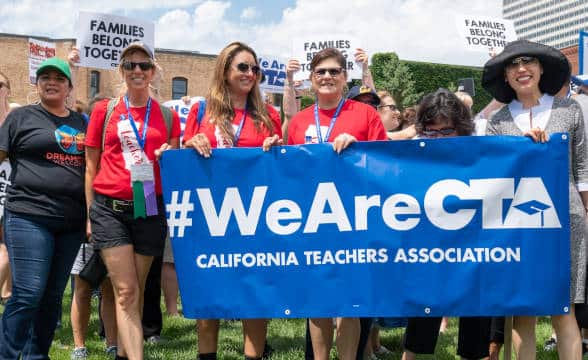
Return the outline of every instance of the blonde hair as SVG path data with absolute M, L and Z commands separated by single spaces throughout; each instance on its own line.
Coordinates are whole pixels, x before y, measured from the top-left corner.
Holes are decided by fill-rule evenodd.
M 256 66 L 258 60 L 256 54 L 252 48 L 241 42 L 232 42 L 221 51 L 217 58 L 212 76 L 210 89 L 206 97 L 207 104 L 206 111 L 211 122 L 217 126 L 225 138 L 232 141 L 234 140 L 234 132 L 232 124 L 232 120 L 235 115 L 227 82 L 227 75 L 230 69 L 231 64 L 236 55 L 244 50 L 253 56 Z M 267 111 L 266 105 L 261 96 L 258 84 L 261 78 L 260 74 L 257 75 L 255 84 L 247 96 L 247 113 L 253 120 L 256 130 L 261 131 L 262 124 L 266 128 L 273 134 L 274 132 L 274 127 Z
M 460 91 L 458 91 L 454 93 L 461 102 L 469 108 L 471 108 L 473 105 L 473 100 L 471 96 L 466 92 Z
M 9 79 L 1 70 L 0 73 L 0 77 L 2 77 L 7 86 L 8 90 L 8 95 L 10 96 L 11 91 L 11 87 Z M 8 96 L 5 100 L 5 104 L 3 104 L 5 108 L 8 112 L 9 110 L 10 112 Z
M 383 98 L 388 97 L 392 98 L 396 105 L 396 101 L 395 99 L 388 91 L 384 90 L 378 90 L 377 92 L 377 96 L 382 100 Z

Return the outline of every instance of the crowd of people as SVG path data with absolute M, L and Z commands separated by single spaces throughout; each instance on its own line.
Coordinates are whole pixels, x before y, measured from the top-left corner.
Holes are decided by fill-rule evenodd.
M 187 147 L 208 159 L 216 148 L 259 147 L 265 150 L 284 144 L 329 143 L 338 154 L 356 142 L 480 135 L 520 135 L 545 143 L 553 133 L 567 132 L 570 140 L 569 158 L 571 281 L 569 314 L 553 316 L 554 339 L 560 359 L 579 360 L 583 353 L 581 328 L 588 328 L 586 301 L 588 178 L 588 158 L 584 117 L 588 115 L 588 78 L 572 77 L 568 61 L 557 49 L 520 39 L 507 45 L 503 52 L 491 58 L 484 67 L 482 85 L 495 98 L 479 115 L 472 114 L 473 99 L 465 92 L 439 89 L 423 96 L 417 105 L 403 106 L 385 89 L 375 89 L 365 50 L 357 49 L 354 59 L 363 66 L 362 84 L 347 90 L 346 58 L 338 49 L 322 49 L 310 61 L 310 90 L 316 102 L 301 110 L 302 84 L 293 79 L 301 64 L 293 59 L 287 62 L 283 101 L 283 119 L 260 90 L 261 71 L 255 51 L 243 42 L 231 42 L 218 54 L 206 99 L 191 106 L 182 140 L 178 114 L 162 105 L 157 89 L 163 70 L 157 65 L 153 50 L 142 43 L 133 43 L 123 50 L 118 70 L 123 85 L 117 97 L 93 99 L 87 110 L 75 100 L 76 52 L 74 48 L 67 61 L 52 57 L 42 63 L 36 71 L 39 103 L 19 107 L 9 104 L 10 78 L 0 71 L 0 163 L 12 169 L 3 216 L 0 249 L 0 299 L 4 307 L 0 328 L 0 360 L 46 359 L 61 316 L 63 294 L 71 274 L 73 290 L 71 313 L 74 348 L 71 359 L 86 359 L 89 355 L 85 346 L 91 309 L 90 299 L 96 287 L 100 293 L 100 315 L 105 337 L 105 352 L 116 359 L 143 360 L 144 341 L 158 343 L 162 325 L 160 306 L 162 287 L 169 315 L 178 315 L 177 282 L 167 227 L 158 160 L 164 150 Z M 382 319 L 340 317 L 307 319 L 306 359 L 329 360 L 335 331 L 338 357 L 343 360 L 372 359 L 389 351 L 379 343 L 378 324 Z M 460 318 L 457 353 L 462 359 L 497 359 L 504 336 L 504 318 L 464 317 Z M 419 354 L 432 354 L 445 320 L 441 317 L 407 318 L 403 359 L 412 360 Z M 268 319 L 242 319 L 244 359 L 267 359 L 273 351 L 266 341 Z M 513 327 L 513 343 L 518 359 L 536 359 L 535 317 L 516 316 Z M 219 319 L 197 319 L 198 359 L 211 360 L 218 358 Z M 84 274 L 89 266 L 105 269 L 95 280 Z M 577 95 L 570 92 L 570 80 L 578 85 Z

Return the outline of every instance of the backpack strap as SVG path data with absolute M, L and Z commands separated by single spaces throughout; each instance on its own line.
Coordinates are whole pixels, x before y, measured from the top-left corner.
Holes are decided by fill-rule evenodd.
M 105 145 L 106 132 L 107 126 L 114 111 L 114 109 L 118 103 L 120 99 L 119 97 L 108 100 L 107 111 L 103 125 L 102 134 L 102 143 L 101 150 L 104 151 Z
M 173 119 L 173 115 L 172 110 L 165 106 L 164 106 L 159 105 L 160 108 L 166 128 L 167 132 L 167 142 L 168 144 L 171 137 L 172 125 Z
M 104 122 L 103 126 L 102 137 L 102 151 L 104 151 L 106 135 L 106 129 L 114 110 L 120 99 L 119 97 L 112 99 L 108 102 L 107 111 Z M 173 118 L 172 110 L 164 106 L 159 106 L 161 111 L 166 128 L 167 132 L 167 142 L 169 142 L 171 135 L 171 133 Z
M 203 100 L 199 100 L 199 107 L 197 115 L 197 121 L 199 127 L 204 116 L 206 109 L 206 101 L 205 99 Z

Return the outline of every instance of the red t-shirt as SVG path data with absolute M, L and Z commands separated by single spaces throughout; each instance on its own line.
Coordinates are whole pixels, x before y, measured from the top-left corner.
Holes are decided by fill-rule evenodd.
M 344 133 L 352 135 L 359 141 L 387 140 L 386 132 L 382 124 L 381 119 L 377 111 L 370 106 L 353 100 L 347 100 L 342 107 L 327 142 L 332 142 L 339 134 Z M 314 113 L 314 109 L 315 105 L 312 105 L 297 113 L 292 119 L 288 129 L 288 144 L 292 145 L 310 143 L 319 143 L 318 138 Z M 329 126 L 337 108 L 326 110 L 319 109 L 318 111 L 321 130 L 321 136 L 326 136 Z
M 167 128 L 158 103 L 154 99 L 152 102 L 151 111 L 145 143 L 144 156 L 137 144 L 136 137 L 128 120 L 127 112 L 124 101 L 121 99 L 115 107 L 107 126 L 105 139 L 98 172 L 94 180 L 93 189 L 98 193 L 118 199 L 133 200 L 130 172 L 130 165 L 146 155 L 147 159 L 154 163 L 154 174 L 157 194 L 161 196 L 162 190 L 159 166 L 155 160 L 155 150 L 168 141 Z M 91 116 L 86 137 L 86 146 L 101 148 L 104 123 L 107 109 L 108 100 L 104 100 L 96 104 Z M 135 120 L 139 134 L 142 135 L 145 115 L 147 108 L 143 107 L 135 108 L 130 108 L 131 116 Z M 179 138 L 181 129 L 178 114 L 172 110 L 173 118 L 170 138 Z
M 274 129 L 272 134 L 262 123 L 260 126 L 260 132 L 255 126 L 253 120 L 248 112 L 246 116 L 236 147 L 257 147 L 262 146 L 264 139 L 276 134 L 282 139 L 281 123 L 279 114 L 271 105 L 266 105 L 267 111 L 273 124 Z M 197 121 L 197 117 L 199 102 L 192 106 L 186 121 L 186 126 L 183 138 L 185 142 L 198 133 L 204 133 L 208 138 L 212 148 L 230 147 L 230 144 L 219 145 L 219 142 L 223 140 L 220 131 L 215 125 L 210 122 L 208 111 L 203 117 L 199 126 Z M 235 115 L 232 122 L 235 133 L 244 114 L 244 109 L 234 109 Z

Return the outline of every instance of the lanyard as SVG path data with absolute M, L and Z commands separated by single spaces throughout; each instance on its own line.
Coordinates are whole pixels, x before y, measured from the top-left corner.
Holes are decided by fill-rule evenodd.
M 245 103 L 245 107 L 243 115 L 239 125 L 235 133 L 234 138 L 234 146 L 236 147 L 241 134 L 242 129 L 247 115 L 247 103 Z
M 316 126 L 317 136 L 319 143 L 324 143 L 322 142 L 328 141 L 329 138 L 338 116 L 341 110 L 344 103 L 346 99 L 342 98 L 337 107 L 326 134 L 325 138 L 323 140 L 320 128 L 320 122 L 318 112 L 318 103 L 319 102 L 315 103 L 314 112 Z
M 152 102 L 151 97 L 148 98 L 146 113 L 144 121 L 144 125 L 141 138 L 134 121 L 130 112 L 130 108 L 129 103 L 128 96 L 125 95 L 124 100 L 130 123 L 139 144 L 144 151 L 147 132 L 150 116 L 151 106 Z

